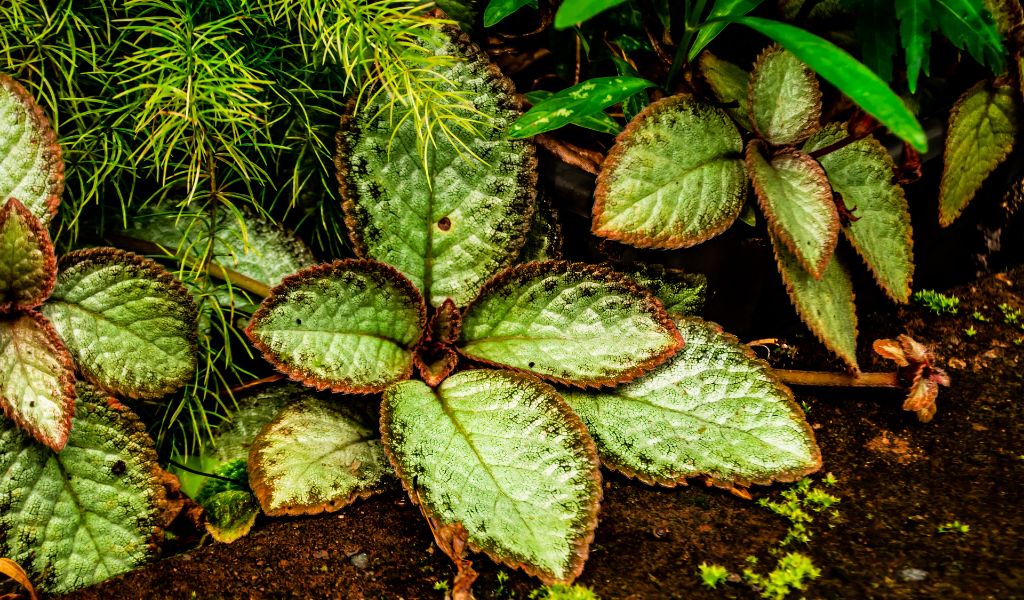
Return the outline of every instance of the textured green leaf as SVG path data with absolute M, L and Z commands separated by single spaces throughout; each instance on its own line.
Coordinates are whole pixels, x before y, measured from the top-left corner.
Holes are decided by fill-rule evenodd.
M 650 87 L 655 87 L 654 83 L 639 77 L 614 76 L 606 77 L 592 78 L 556 93 L 536 104 L 511 125 L 508 135 L 512 139 L 528 137 L 556 129 L 571 123 L 576 123 L 581 119 L 592 116 Z
M 183 285 L 153 261 L 114 248 L 97 248 L 72 252 L 61 258 L 56 285 L 51 299 L 42 309 L 68 347 L 82 373 L 88 380 L 105 389 L 135 398 L 158 398 L 182 385 L 193 376 L 196 365 L 197 307 Z
M 426 322 L 426 310 L 423 300 L 411 282 L 396 270 L 382 263 L 363 260 L 342 260 L 305 269 L 283 281 L 261 305 L 250 322 L 246 334 L 270 362 L 293 379 L 320 389 L 330 389 L 336 392 L 365 393 L 380 392 L 391 383 L 410 377 L 413 360 L 412 349 L 421 336 Z
M 835 86 L 868 113 L 920 152 L 927 151 L 927 136 L 911 110 L 903 102 L 883 81 L 868 68 L 843 50 L 826 40 L 798 27 L 784 23 L 756 17 L 745 16 L 734 19 L 769 37 L 791 52 L 823 78 Z
M 799 259 L 804 268 L 816 278 L 820 278 L 831 259 L 838 240 L 839 218 L 828 179 L 820 164 L 805 153 L 790 147 L 776 153 L 769 162 L 762 153 L 763 144 L 754 141 L 747 148 L 747 166 L 762 210 L 772 229 Z
M 603 463 L 613 469 L 651 484 L 674 486 L 694 476 L 706 476 L 719 485 L 745 485 L 795 480 L 821 467 L 821 457 L 812 432 L 790 391 L 752 351 L 716 326 L 694 317 L 675 320 L 688 343 L 672 360 L 639 379 L 607 391 L 564 391 L 565 400 L 586 424 L 596 444 Z
M 815 74 L 793 54 L 773 45 L 758 57 L 750 77 L 750 119 L 757 133 L 769 143 L 776 146 L 791 145 L 806 138 L 818 128 L 821 112 L 821 93 Z
M 945 147 L 944 160 L 945 164 L 939 193 L 939 221 L 942 226 L 947 226 L 955 220 L 974 197 L 984 181 L 1010 153 L 1020 132 L 1020 99 L 1012 87 L 982 81 L 961 96 L 951 112 Z
M 606 133 L 614 135 L 619 133 L 622 129 L 621 125 L 604 112 L 598 111 L 598 112 L 585 115 L 581 115 L 571 121 L 571 123 L 581 127 L 602 133 Z M 531 105 L 536 105 L 549 99 L 554 95 L 554 92 L 543 90 L 534 90 L 523 95 Z
M 556 29 L 566 29 L 589 19 L 609 9 L 624 3 L 627 0 L 564 0 L 556 13 L 554 24 Z
M 381 430 L 384 447 L 409 494 L 427 516 L 449 526 L 460 524 L 466 528 L 469 546 L 511 567 L 520 567 L 547 583 L 571 581 L 581 572 L 594 532 L 601 493 L 601 478 L 594 445 L 580 421 L 552 388 L 528 377 L 503 371 L 469 370 L 448 378 L 435 392 L 419 381 L 402 382 L 386 390 L 382 405 Z
M 537 9 L 538 5 L 537 0 L 490 0 L 487 5 L 484 11 L 484 27 L 492 27 L 507 17 L 527 6 Z
M 857 324 L 852 283 L 848 273 L 837 258 L 829 262 L 820 279 L 816 279 L 805 270 L 789 249 L 772 234 L 771 238 L 780 272 L 791 300 L 801 318 L 820 341 L 843 360 L 851 369 L 858 370 L 856 356 Z
M 727 27 L 729 18 L 745 15 L 761 4 L 762 0 L 716 0 L 704 23 L 699 29 L 689 50 L 688 55 L 689 60 L 693 61 L 701 51 Z
M 49 121 L 31 95 L 22 86 L 7 75 L 0 73 L 0 202 L 12 197 L 19 200 L 46 225 L 56 214 L 63 188 L 64 178 L 64 167 L 61 150 Z
M 532 223 L 519 257 L 518 262 L 526 262 L 546 260 L 553 260 L 562 258 L 562 247 L 563 243 L 562 232 L 557 213 L 550 199 L 542 193 L 538 191 L 537 206 L 532 217 Z
M 700 73 L 711 88 L 717 98 L 724 104 L 735 104 L 735 107 L 729 107 L 725 109 L 732 118 L 748 131 L 754 130 L 749 117 L 750 112 L 749 91 L 750 74 L 745 70 L 734 64 L 719 58 L 709 52 L 705 52 L 701 56 L 699 63 Z
M 707 279 L 703 274 L 685 272 L 681 270 L 665 268 L 660 265 L 637 263 L 632 265 L 617 265 L 615 269 L 628 275 L 662 302 L 667 312 L 674 317 L 683 316 L 696 316 L 703 310 L 707 288 Z
M 23 205 L 18 200 L 11 198 L 0 210 L 0 313 L 5 313 L 15 308 L 23 310 L 36 307 L 44 301 L 52 291 L 56 275 L 56 261 L 53 245 L 45 226 Z
M 739 132 L 724 112 L 687 96 L 675 96 L 653 103 L 633 120 L 619 137 L 602 166 L 595 193 L 592 230 L 597 235 L 640 247 L 655 248 L 677 248 L 693 246 L 719 234 L 729 227 L 742 209 L 747 187 L 742 158 L 742 140 Z
M 64 447 L 71 427 L 75 401 L 74 377 L 74 365 L 69 354 L 50 323 L 33 310 L 0 318 L 0 405 L 5 415 L 31 434 L 39 442 L 57 451 Z
M 534 373 L 549 379 L 573 385 L 592 386 L 610 385 L 632 379 L 672 356 L 683 342 L 660 302 L 630 279 L 607 269 L 581 263 L 550 261 L 516 266 L 507 270 L 488 283 L 479 296 L 465 311 L 458 349 L 464 355 L 475 360 Z
M 914 269 L 912 235 L 908 205 L 902 187 L 893 181 L 895 164 L 886 149 L 871 135 L 818 158 L 834 190 L 858 219 L 843 227 L 844 233 L 872 271 L 877 282 L 894 301 L 907 302 L 911 292 L 911 283 Z M 810 153 L 846 138 L 848 134 L 846 125 L 837 123 L 827 126 L 810 138 L 804 147 L 804 151 Z
M 250 483 L 265 513 L 271 516 L 309 514 L 339 510 L 358 498 L 365 498 L 380 491 L 391 470 L 384 455 L 374 423 L 351 407 L 316 399 L 307 399 L 289 406 L 261 431 L 253 443 L 249 459 Z
M 932 12 L 933 0 L 894 0 L 895 13 L 900 23 L 901 42 L 906 54 L 907 74 L 908 87 L 911 93 L 916 93 L 918 79 L 921 72 L 929 74 L 929 54 L 932 32 L 934 26 Z
M 481 120 L 484 137 L 459 135 L 466 148 L 455 147 L 442 135 L 427 150 L 430 175 L 425 172 L 423 158 L 417 154 L 417 132 L 410 118 L 394 128 L 387 114 L 375 118 L 376 104 L 344 120 L 339 136 L 338 173 L 349 232 L 357 256 L 386 262 L 405 274 L 435 307 L 451 296 L 460 307 L 472 299 L 486 280 L 514 261 L 523 242 L 534 206 L 536 171 L 533 144 L 505 139 L 504 132 L 519 113 L 512 86 L 475 46 L 460 38 L 437 49 L 439 55 L 466 56 L 466 60 L 444 68 L 440 74 L 460 90 L 471 93 L 480 114 L 466 117 Z
M 195 500 L 204 508 L 206 529 L 216 541 L 223 543 L 231 543 L 247 535 L 253 526 L 260 512 L 260 507 L 248 484 L 247 463 L 243 458 L 226 464 L 215 470 L 213 474 L 234 481 L 227 481 L 223 479 L 207 478 Z
M 933 10 L 943 34 L 956 46 L 969 52 L 974 59 L 980 63 L 991 67 L 994 73 L 999 74 L 1005 70 L 1006 53 L 1003 46 L 1001 37 L 992 18 L 982 1 L 975 0 L 934 0 Z
M 92 584 L 135 568 L 153 556 L 167 514 L 167 498 L 153 445 L 142 423 L 127 408 L 80 385 L 74 423 L 67 445 L 59 454 L 36 443 L 9 422 L 0 421 L 0 529 L 0 553 L 22 564 L 40 586 L 51 593 L 60 593 Z

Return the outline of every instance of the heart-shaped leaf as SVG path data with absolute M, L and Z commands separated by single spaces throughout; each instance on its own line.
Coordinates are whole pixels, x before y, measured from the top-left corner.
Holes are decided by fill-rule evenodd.
M 701 56 L 699 62 L 700 73 L 711 88 L 717 98 L 724 104 L 735 104 L 725 109 L 732 118 L 748 131 L 753 131 L 753 126 L 750 120 L 750 75 L 747 71 L 732 63 L 721 59 L 709 52 L 704 52 Z
M 36 101 L 22 86 L 7 75 L 0 72 L 0 154 L 0 202 L 15 197 L 46 225 L 55 216 L 59 205 L 64 183 L 64 166 L 60 147 L 49 121 Z
M 945 147 L 943 172 L 939 197 L 939 221 L 942 226 L 948 226 L 958 217 L 980 188 L 983 182 L 992 172 L 1010 154 L 1020 130 L 1020 99 L 1017 92 L 1010 85 L 993 84 L 983 81 L 974 86 L 959 98 L 951 113 Z
M 498 275 L 484 287 L 480 295 L 465 311 L 458 349 L 464 355 L 474 360 L 534 373 L 558 382 L 583 386 L 612 385 L 633 379 L 671 357 L 682 346 L 683 341 L 661 303 L 632 280 L 611 270 L 586 264 L 561 261 L 549 261 L 515 266 Z
M 260 507 L 249 486 L 246 459 L 239 459 L 223 465 L 213 472 L 219 478 L 208 478 L 195 500 L 204 508 L 206 529 L 216 541 L 223 543 L 231 543 L 247 535 L 252 528 L 260 512 Z
M 728 228 L 739 214 L 746 196 L 747 183 L 743 167 L 741 135 L 724 111 L 687 96 L 674 96 L 651 104 L 634 119 L 620 135 L 602 166 L 595 193 L 592 229 L 596 235 L 641 247 L 654 248 L 679 248 L 693 246 L 713 237 Z
M 75 402 L 74 365 L 69 354 L 50 323 L 34 310 L 0 319 L 0 406 L 5 414 L 42 444 L 59 452 L 65 445 L 71 428 Z
M 265 513 L 271 516 L 309 514 L 338 511 L 358 498 L 365 498 L 379 492 L 391 471 L 381 446 L 375 424 L 352 407 L 317 399 L 306 399 L 287 407 L 261 431 L 252 444 L 249 460 L 250 484 Z
M 52 322 L 86 378 L 102 388 L 134 398 L 152 398 L 161 396 L 179 387 L 192 377 L 197 363 L 196 341 L 198 313 L 196 305 L 183 285 L 155 262 L 127 252 L 111 248 L 95 248 L 72 252 L 62 257 L 58 266 L 59 272 L 51 300 L 42 307 L 43 314 Z
M 412 349 L 423 333 L 426 322 L 426 309 L 422 298 L 412 283 L 398 271 L 382 263 L 365 260 L 342 260 L 305 269 L 287 278 L 271 292 L 254 315 L 246 331 L 247 335 L 270 362 L 293 379 L 320 389 L 352 393 L 374 393 L 411 375 L 413 362 Z
M 11 197 L 0 210 L 0 315 L 14 308 L 23 310 L 38 307 L 52 292 L 56 275 L 56 260 L 51 239 L 44 225 L 18 200 Z
M 512 567 L 520 567 L 547 583 L 571 581 L 581 572 L 594 532 L 601 493 L 601 480 L 596 450 L 582 423 L 552 388 L 530 377 L 502 371 L 470 370 L 449 377 L 436 391 L 417 381 L 400 382 L 385 392 L 380 414 L 383 446 L 409 494 L 428 518 L 447 526 L 464 526 L 470 547 Z
M 747 165 L 760 206 L 774 232 L 798 258 L 803 267 L 816 278 L 820 278 L 831 259 L 838 240 L 839 219 L 828 178 L 820 164 L 804 152 L 791 148 L 779 151 L 768 161 L 762 153 L 763 144 L 755 140 L 749 144 L 747 151 Z
M 603 463 L 613 469 L 651 484 L 674 486 L 693 476 L 706 476 L 721 486 L 767 484 L 773 481 L 793 481 L 820 468 L 822 460 L 811 429 L 790 391 L 752 351 L 716 326 L 696 318 L 682 318 L 675 321 L 688 343 L 672 360 L 639 379 L 607 391 L 564 391 L 565 400 L 583 420 L 595 441 Z
M 523 244 L 534 207 L 536 175 L 534 148 L 529 142 L 507 140 L 503 134 L 520 110 L 511 85 L 477 47 L 461 39 L 448 42 L 436 51 L 444 55 L 465 57 L 465 61 L 441 68 L 441 76 L 458 89 L 472 93 L 480 114 L 467 116 L 482 123 L 475 134 L 459 135 L 465 147 L 454 146 L 448 137 L 439 137 L 426 149 L 426 160 L 416 152 L 417 131 L 410 119 L 394 127 L 387 114 L 379 114 L 376 105 L 369 105 L 358 114 L 345 117 L 338 139 L 337 169 L 350 237 L 357 256 L 391 264 L 410 279 L 432 305 L 438 306 L 449 296 L 461 307 L 472 299 L 486 280 L 514 261 Z
M 777 260 L 779 270 L 790 298 L 802 320 L 825 346 L 835 353 L 854 371 L 858 370 L 856 355 L 857 323 L 852 282 L 847 271 L 837 259 L 830 261 L 819 280 L 809 274 L 784 244 L 771 234 L 772 244 Z
M 139 566 L 153 556 L 167 517 L 168 501 L 154 447 L 141 421 L 124 406 L 80 385 L 74 424 L 67 444 L 59 454 L 39 444 L 8 422 L 0 422 L 0 499 L 0 552 L 22 564 L 47 592 L 60 593 L 96 583 Z
M 630 265 L 617 265 L 616 269 L 628 275 L 662 302 L 667 312 L 673 317 L 684 316 L 695 316 L 703 310 L 707 287 L 707 279 L 704 275 L 696 273 L 688 273 L 678 269 L 667 268 L 654 264 L 635 263 Z
M 871 135 L 818 158 L 833 188 L 857 219 L 842 227 L 845 235 L 863 258 L 884 291 L 895 301 L 907 302 L 910 296 L 913 271 L 913 248 L 909 209 L 902 187 L 893 181 L 895 166 L 886 149 Z M 835 123 L 827 126 L 812 136 L 804 146 L 804 151 L 810 153 L 844 139 L 848 136 L 846 124 Z
M 755 129 L 761 137 L 774 146 L 792 145 L 806 138 L 818 128 L 822 106 L 820 89 L 814 72 L 791 53 L 778 46 L 771 46 L 758 57 L 751 75 L 749 93 L 750 119 Z

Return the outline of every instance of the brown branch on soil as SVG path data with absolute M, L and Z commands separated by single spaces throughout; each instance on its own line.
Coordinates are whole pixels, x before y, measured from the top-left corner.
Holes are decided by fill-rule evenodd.
M 898 372 L 872 372 L 856 375 L 840 372 L 831 372 L 781 369 L 772 370 L 786 385 L 792 385 L 816 387 L 861 387 L 901 389 L 905 387 L 900 383 Z

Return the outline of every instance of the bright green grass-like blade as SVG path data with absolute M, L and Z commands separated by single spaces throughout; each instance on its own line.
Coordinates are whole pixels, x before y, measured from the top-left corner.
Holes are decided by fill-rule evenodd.
M 750 76 L 750 119 L 755 129 L 763 139 L 773 146 L 786 146 L 794 144 L 806 138 L 818 128 L 822 105 L 821 94 L 816 77 L 810 69 L 792 54 L 777 46 L 773 46 L 764 51 L 759 57 Z
M 585 428 L 553 388 L 529 377 L 501 371 L 469 370 L 449 377 L 436 391 L 417 381 L 399 383 L 385 392 L 381 410 L 381 432 L 385 449 L 408 493 L 428 517 L 447 525 L 461 524 L 467 532 L 469 546 L 504 564 L 521 568 L 547 583 L 572 581 L 582 569 L 594 531 L 601 492 L 601 479 L 595 447 Z
M 50 320 L 70 351 L 83 375 L 90 381 L 106 390 L 136 398 L 156 398 L 177 389 L 192 377 L 197 363 L 196 345 L 198 312 L 195 303 L 183 285 L 156 263 L 133 254 L 112 248 L 95 248 L 71 252 L 60 259 L 57 281 L 51 300 L 43 306 L 42 312 Z
M 71 428 L 75 402 L 74 365 L 69 354 L 50 323 L 33 310 L 0 318 L 0 407 L 6 416 L 28 432 L 39 442 L 56 451 L 60 451 L 65 445 Z
M 908 204 L 902 187 L 893 181 L 895 164 L 886 149 L 871 135 L 818 158 L 834 191 L 840 195 L 845 205 L 854 212 L 855 220 L 843 226 L 843 232 L 867 264 L 879 285 L 889 297 L 898 302 L 908 302 L 914 269 L 912 234 Z M 804 146 L 804 151 L 810 153 L 846 138 L 848 134 L 846 124 L 834 123 L 824 128 L 810 138 Z
M 595 193 L 592 230 L 596 235 L 639 247 L 671 249 L 694 246 L 721 233 L 733 223 L 742 208 L 748 187 L 742 157 L 742 138 L 735 125 L 723 111 L 688 96 L 674 96 L 654 103 L 637 116 L 620 136 L 602 166 Z
M 293 379 L 322 390 L 352 393 L 371 393 L 381 391 L 392 383 L 408 378 L 412 374 L 413 357 L 412 348 L 421 337 L 426 321 L 426 309 L 422 298 L 409 280 L 396 270 L 382 263 L 364 260 L 344 260 L 308 268 L 284 280 L 261 305 L 251 320 L 245 334 L 273 365 Z
M 56 260 L 50 236 L 41 221 L 16 199 L 10 198 L 0 210 L 0 314 L 8 312 L 15 308 L 25 310 L 37 307 L 49 296 L 55 283 L 56 271 Z
M 525 138 L 556 129 L 592 116 L 656 84 L 645 79 L 636 77 L 613 76 L 589 79 L 559 92 L 536 104 L 511 125 L 508 134 L 511 139 Z
M 975 196 L 985 180 L 1007 157 L 1014 147 L 1020 132 L 1021 104 L 1017 90 L 1010 86 L 982 81 L 962 95 L 951 112 L 944 154 L 944 166 L 939 195 L 939 221 L 942 226 L 948 226 L 957 218 Z
M 812 431 L 790 391 L 750 349 L 714 325 L 697 318 L 677 318 L 676 323 L 688 343 L 672 360 L 637 380 L 608 391 L 564 390 L 564 398 L 583 420 L 594 439 L 603 463 L 608 467 L 651 484 L 674 486 L 696 476 L 708 476 L 712 482 L 727 486 L 793 481 L 821 467 L 821 456 Z
M 701 51 L 723 31 L 729 25 L 728 20 L 734 17 L 745 15 L 761 4 L 762 0 L 716 0 L 706 19 L 708 22 L 701 26 L 688 52 L 688 60 L 693 61 Z
M 761 18 L 745 16 L 734 20 L 773 39 L 809 66 L 820 76 L 835 86 L 868 113 L 920 152 L 927 151 L 927 136 L 911 110 L 903 102 L 877 75 L 846 52 L 828 41 L 800 28 L 788 24 Z
M 555 17 L 554 25 L 556 29 L 565 29 L 583 22 L 607 10 L 623 3 L 627 0 L 566 0 L 561 3 Z
M 15 197 L 46 225 L 55 216 L 60 202 L 64 179 L 64 165 L 59 144 L 49 121 L 33 98 L 22 86 L 7 75 L 0 73 L 0 202 Z
M 155 450 L 142 422 L 124 406 L 84 386 L 79 386 L 77 407 L 72 432 L 64 449 L 59 454 L 37 443 L 9 421 L 0 420 L 0 505 L 0 553 L 22 564 L 41 588 L 57 594 L 90 585 L 136 568 L 154 556 L 161 528 L 166 524 L 167 499 Z
M 254 439 L 249 458 L 250 483 L 265 513 L 271 516 L 309 514 L 338 511 L 358 498 L 364 498 L 381 491 L 392 470 L 383 452 L 375 423 L 355 409 L 336 400 L 305 399 L 286 408 Z
M 698 66 L 701 74 L 719 100 L 724 104 L 733 104 L 737 105 L 724 109 L 740 125 L 748 131 L 753 131 L 753 126 L 750 121 L 750 98 L 749 91 L 750 73 L 734 64 L 719 58 L 709 52 L 705 52 L 701 56 Z
M 572 385 L 589 386 L 611 385 L 632 379 L 666 360 L 676 352 L 683 342 L 660 302 L 629 278 L 604 268 L 581 263 L 549 261 L 521 265 L 508 269 L 490 282 L 464 313 L 462 330 L 457 347 L 462 354 L 471 359 L 533 373 L 552 380 Z

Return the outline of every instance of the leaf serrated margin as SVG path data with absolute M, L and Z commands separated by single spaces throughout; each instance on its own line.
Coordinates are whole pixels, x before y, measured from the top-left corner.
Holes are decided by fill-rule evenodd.
M 62 149 L 50 121 L 32 95 L 21 84 L 5 73 L 0 73 L 0 87 L 21 101 L 25 107 L 28 118 L 34 127 L 35 133 L 43 135 L 39 143 L 50 153 L 49 161 L 53 166 L 48 183 L 48 193 L 44 202 L 45 214 L 36 216 L 46 225 L 56 215 L 60 204 L 65 182 L 65 167 L 63 159 Z
M 819 127 L 822 108 L 822 94 L 815 72 L 793 55 L 793 59 L 800 63 L 802 74 L 807 81 L 811 82 L 812 94 L 810 101 L 812 109 L 804 118 L 805 123 L 801 129 L 784 140 L 772 140 L 758 128 L 756 114 L 755 93 L 758 77 L 767 61 L 774 59 L 778 56 L 788 52 L 776 43 L 763 50 L 756 60 L 750 75 L 747 104 L 749 112 L 748 118 L 754 131 L 762 138 L 774 145 L 790 144 L 798 142 L 808 137 Z
M 19 219 L 28 229 L 33 238 L 31 241 L 35 243 L 43 256 L 42 268 L 44 273 L 44 280 L 37 286 L 38 290 L 33 296 L 21 301 L 12 301 L 4 302 L 0 297 L 0 314 L 7 312 L 15 308 L 25 310 L 35 308 L 44 302 L 51 294 L 56 281 L 57 267 L 57 262 L 52 241 L 46 226 L 26 207 L 18 199 L 10 198 L 0 210 L 0 231 L 9 219 L 14 218 Z

